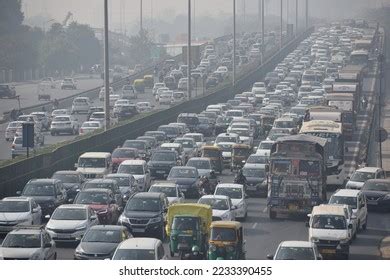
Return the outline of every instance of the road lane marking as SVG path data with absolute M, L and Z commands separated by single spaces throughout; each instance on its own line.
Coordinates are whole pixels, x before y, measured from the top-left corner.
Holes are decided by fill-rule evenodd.
M 255 229 L 257 226 L 257 222 L 252 225 L 252 229 Z
M 265 213 L 266 213 L 268 209 L 266 208 L 268 207 L 265 207 L 262 212 Z

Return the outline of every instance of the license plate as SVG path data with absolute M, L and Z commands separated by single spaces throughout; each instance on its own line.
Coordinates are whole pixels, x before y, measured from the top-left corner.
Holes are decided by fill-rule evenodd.
M 367 200 L 367 204 L 372 205 L 378 205 L 378 201 L 375 201 Z
M 165 171 L 157 170 L 159 171 L 156 171 L 157 174 L 165 174 Z
M 336 250 L 334 249 L 324 249 L 320 250 L 321 253 L 326 254 L 335 254 L 336 252 Z
M 136 233 L 144 233 L 145 231 L 145 229 L 141 228 L 133 228 L 132 231 Z
M 57 238 L 60 239 L 70 239 L 71 237 L 71 235 L 67 234 L 57 234 Z
M 291 211 L 293 211 L 298 210 L 298 206 L 293 204 L 289 204 L 291 205 L 288 205 L 288 209 Z

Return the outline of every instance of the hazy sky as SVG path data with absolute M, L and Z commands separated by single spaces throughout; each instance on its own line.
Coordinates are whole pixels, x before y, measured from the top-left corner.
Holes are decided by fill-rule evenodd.
M 58 21 L 62 21 L 65 17 L 68 11 L 72 12 L 75 20 L 81 23 L 88 23 L 93 26 L 102 26 L 103 20 L 103 0 L 23 0 L 23 9 L 28 18 L 41 14 L 46 14 Z M 383 2 L 390 2 L 382 0 L 309 0 L 310 6 L 310 11 L 312 15 L 326 17 L 341 16 L 355 9 L 358 9 L 376 6 Z M 187 6 L 188 0 L 143 0 L 144 22 L 145 26 L 152 24 L 151 18 L 169 21 L 173 20 L 177 14 L 183 14 L 187 12 Z M 119 28 L 121 20 L 121 10 L 123 10 L 122 17 L 122 21 L 128 24 L 138 24 L 139 20 L 139 10 L 140 0 L 109 0 L 110 13 L 111 19 L 110 21 L 115 28 Z M 232 8 L 232 0 L 191 0 L 196 2 L 195 7 L 195 12 L 197 16 L 201 15 L 218 16 L 230 16 Z M 244 1 L 246 14 L 254 14 L 258 11 L 257 7 L 259 0 L 237 0 L 237 11 L 239 15 L 243 13 Z M 267 12 L 275 14 L 280 12 L 280 0 L 266 0 L 267 4 Z M 283 0 L 285 4 L 289 1 L 291 12 L 291 18 L 294 13 L 295 0 Z M 301 7 L 304 6 L 305 0 L 298 0 Z M 302 12 L 299 16 L 303 16 Z

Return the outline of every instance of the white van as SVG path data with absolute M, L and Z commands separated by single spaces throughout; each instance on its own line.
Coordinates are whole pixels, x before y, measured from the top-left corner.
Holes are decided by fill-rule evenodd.
M 110 153 L 100 152 L 89 152 L 82 154 L 79 158 L 78 162 L 75 166 L 79 172 L 81 172 L 86 179 L 102 178 L 106 175 L 112 173 L 112 161 Z
M 352 224 L 348 223 L 348 208 L 344 205 L 320 205 L 314 207 L 311 214 L 307 214 L 310 219 L 306 224 L 309 228 L 309 240 L 317 245 L 319 251 L 322 256 L 338 256 L 344 259 L 348 259 L 350 243 L 352 237 L 351 234 Z
M 76 97 L 73 101 L 71 110 L 72 114 L 83 113 L 88 113 L 90 109 L 91 103 L 90 98 L 88 97 Z
M 112 258 L 114 260 L 163 260 L 168 258 L 166 254 L 162 243 L 159 239 L 151 238 L 145 238 L 139 237 L 141 238 L 131 238 L 126 240 L 119 244 Z

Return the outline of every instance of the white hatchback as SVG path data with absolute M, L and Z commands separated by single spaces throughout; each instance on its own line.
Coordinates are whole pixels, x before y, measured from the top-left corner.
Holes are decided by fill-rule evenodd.
M 229 197 L 236 208 L 234 211 L 236 219 L 240 219 L 245 220 L 247 216 L 248 210 L 248 205 L 246 199 L 246 195 L 244 190 L 244 186 L 240 184 L 228 184 L 222 183 L 224 184 L 218 184 L 215 189 L 214 195 L 224 195 Z

